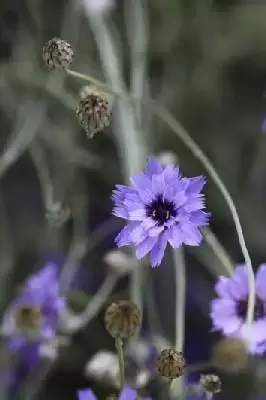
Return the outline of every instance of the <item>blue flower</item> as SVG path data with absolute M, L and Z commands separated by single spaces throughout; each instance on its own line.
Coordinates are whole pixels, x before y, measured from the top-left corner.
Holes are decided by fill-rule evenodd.
M 8 339 L 8 343 L 11 349 L 15 351 L 23 351 L 28 348 L 30 348 L 29 354 L 33 355 L 32 349 L 37 349 L 42 342 L 55 338 L 56 334 L 59 313 L 65 306 L 65 299 L 59 295 L 59 286 L 57 278 L 57 269 L 56 264 L 48 263 L 41 271 L 33 275 L 27 280 L 22 289 L 13 301 L 4 316 L 2 326 L 2 334 Z
M 136 400 L 137 396 L 137 391 L 133 389 L 127 387 L 125 388 L 124 388 L 120 395 L 119 400 Z M 96 396 L 94 394 L 91 389 L 88 389 L 84 390 L 78 391 L 78 399 L 81 400 L 97 400 Z M 143 400 L 153 400 L 149 397 L 147 397 Z
M 263 354 L 266 350 L 266 311 L 265 307 L 266 299 L 266 264 L 261 264 L 256 273 L 256 293 L 254 313 L 254 318 L 251 337 L 247 336 L 246 316 L 248 304 L 248 293 L 249 293 L 247 269 L 245 264 L 239 264 L 236 268 L 233 277 L 228 277 L 220 276 L 214 288 L 218 297 L 211 302 L 211 311 L 210 315 L 212 320 L 214 330 L 218 330 L 228 337 L 235 337 L 243 340 L 249 342 L 249 350 L 251 354 Z
M 132 187 L 117 184 L 112 197 L 115 205 L 113 210 L 113 214 L 128 221 L 127 226 L 116 236 L 116 242 L 118 246 L 132 245 L 136 247 L 136 257 L 140 259 L 150 252 L 150 262 L 153 267 L 160 265 L 168 242 L 173 248 L 177 248 L 184 244 L 194 246 L 198 246 L 203 238 L 199 228 L 208 225 L 209 214 L 203 211 L 204 207 L 204 197 L 201 191 L 206 181 L 204 177 L 185 178 L 180 175 L 179 168 L 171 164 L 164 166 L 160 165 L 155 159 L 148 159 L 145 173 L 138 173 L 131 179 Z

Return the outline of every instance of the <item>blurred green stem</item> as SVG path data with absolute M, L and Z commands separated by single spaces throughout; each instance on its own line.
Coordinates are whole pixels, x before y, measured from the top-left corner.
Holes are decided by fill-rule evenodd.
M 124 359 L 123 346 L 123 342 L 121 338 L 116 338 L 115 341 L 115 346 L 117 350 L 119 366 L 120 380 L 120 387 L 121 391 L 124 387 L 125 385 L 125 370 Z
M 175 282 L 176 280 L 175 289 L 175 349 L 180 352 L 183 352 L 184 343 L 185 327 L 185 302 L 186 284 L 185 263 L 183 249 L 181 248 L 173 251 L 173 255 L 175 275 Z M 174 396 L 181 396 L 183 392 L 183 378 L 181 377 L 175 380 L 171 386 L 171 394 Z

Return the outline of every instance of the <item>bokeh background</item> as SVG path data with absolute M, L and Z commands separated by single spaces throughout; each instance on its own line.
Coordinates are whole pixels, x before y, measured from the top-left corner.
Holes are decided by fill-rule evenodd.
M 78 124 L 74 111 L 83 82 L 62 72 L 49 73 L 42 61 L 42 45 L 55 35 L 72 43 L 75 56 L 72 69 L 112 84 L 120 85 L 140 97 L 149 96 L 163 104 L 179 121 L 208 156 L 228 188 L 237 206 L 254 268 L 265 260 L 266 137 L 261 129 L 266 110 L 265 88 L 266 84 L 266 5 L 263 1 L 225 0 L 118 0 L 102 15 L 77 0 L 1 0 L 0 5 L 0 235 L 0 307 L 2 316 L 10 301 L 27 276 L 49 262 L 55 262 L 61 270 L 69 260 L 75 266 L 68 297 L 75 312 L 83 310 L 113 270 L 107 258 L 115 247 L 113 240 L 122 224 L 111 216 L 112 204 L 110 196 L 114 185 L 128 180 L 130 156 L 132 171 L 143 168 L 145 155 L 171 157 L 179 163 L 185 175 L 191 176 L 206 173 L 202 166 L 174 133 L 153 114 L 147 104 L 128 105 L 126 101 L 114 100 L 114 114 L 110 127 L 89 140 Z M 96 314 L 84 328 L 73 335 L 69 344 L 62 348 L 35 396 L 39 399 L 77 399 L 77 388 L 91 387 L 101 400 L 114 390 L 114 379 L 108 375 L 107 356 L 114 353 L 114 343 L 106 332 L 103 322 L 104 308 L 113 298 L 139 298 L 144 310 L 143 325 L 138 343 L 140 350 L 138 355 L 134 346 L 128 357 L 128 373 L 133 384 L 142 374 L 139 385 L 156 400 L 170 398 L 154 368 L 155 347 L 159 344 L 175 343 L 176 312 L 175 308 L 176 290 L 172 252 L 168 251 L 160 268 L 152 269 L 145 263 L 138 266 L 138 276 L 131 275 L 131 270 L 118 277 Z M 220 336 L 211 332 L 209 305 L 214 295 L 213 286 L 217 275 L 225 273 L 224 267 L 211 246 L 205 241 L 198 249 L 186 248 L 182 252 L 186 273 L 185 353 L 188 364 L 194 364 L 208 360 L 211 347 Z M 227 252 L 233 264 L 243 261 L 231 215 L 224 200 L 212 181 L 207 179 L 207 205 L 212 214 L 210 228 Z M 254 358 L 248 372 L 233 375 L 222 373 L 223 389 L 222 399 L 229 400 L 263 399 L 266 373 L 265 360 Z M 70 209 L 72 214 L 65 224 L 57 228 L 45 217 L 50 200 Z M 94 374 L 88 373 L 90 362 L 102 351 L 108 352 L 98 363 Z M 136 136 L 132 132 L 132 109 L 138 113 Z M 120 269 L 135 263 L 129 251 Z M 117 60 L 110 57 L 110 42 L 115 46 Z M 198 379 L 198 373 L 193 373 L 188 380 Z

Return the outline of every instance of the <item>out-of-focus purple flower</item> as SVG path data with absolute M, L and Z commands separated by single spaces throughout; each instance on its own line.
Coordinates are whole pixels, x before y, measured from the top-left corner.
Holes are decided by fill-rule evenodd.
M 137 392 L 136 390 L 127 387 L 125 388 L 124 388 L 119 398 L 119 400 L 136 400 Z M 78 399 L 81 400 L 97 400 L 96 396 L 94 394 L 91 389 L 88 389 L 84 390 L 78 391 Z M 143 400 L 153 400 L 149 397 L 147 397 Z
M 11 349 L 17 351 L 24 351 L 29 345 L 31 349 L 38 349 L 40 344 L 55 338 L 56 334 L 59 313 L 65 306 L 65 299 L 59 295 L 59 286 L 57 278 L 57 268 L 55 264 L 49 263 L 39 272 L 31 276 L 27 281 L 17 296 L 12 302 L 3 319 L 2 328 L 2 335 L 8 339 L 8 343 Z M 31 357 L 32 351 L 27 353 Z
M 179 168 L 171 164 L 163 166 L 154 159 L 148 159 L 145 173 L 139 173 L 131 178 L 132 187 L 117 184 L 112 197 L 115 204 L 113 215 L 129 221 L 128 225 L 120 232 L 116 239 L 118 247 L 132 245 L 136 247 L 136 257 L 140 259 L 150 252 L 150 262 L 153 267 L 160 265 L 168 242 L 173 248 L 177 248 L 184 244 L 194 246 L 198 246 L 203 238 L 199 228 L 208 225 L 209 214 L 203 211 L 204 206 L 204 197 L 201 191 L 206 182 L 204 177 L 185 178 L 180 175 Z
M 266 131 L 266 118 L 264 119 L 263 120 L 261 124 L 261 129 L 262 133 L 264 133 L 265 135 Z
M 226 277 L 220 277 L 215 287 L 218 298 L 212 301 L 211 308 L 211 318 L 213 323 L 214 329 L 222 331 L 225 336 L 241 338 L 248 343 L 250 353 L 261 354 L 265 352 L 266 348 L 266 264 L 261 264 L 256 274 L 256 298 L 254 314 L 254 321 L 252 329 L 252 337 L 247 337 L 247 327 L 245 321 L 247 311 L 249 287 L 248 286 L 248 277 L 245 265 L 238 265 L 235 271 L 234 276 L 230 278 Z

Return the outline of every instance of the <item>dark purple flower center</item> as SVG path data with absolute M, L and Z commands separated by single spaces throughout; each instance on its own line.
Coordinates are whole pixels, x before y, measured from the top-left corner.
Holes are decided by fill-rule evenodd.
M 264 302 L 257 296 L 256 296 L 254 312 L 254 320 L 257 320 L 263 318 L 266 314 L 266 306 Z M 244 319 L 246 318 L 248 303 L 248 298 L 246 298 L 241 300 L 240 300 L 237 305 L 237 313 L 240 318 Z
M 14 316 L 15 320 L 16 329 L 19 331 L 26 333 L 30 331 L 35 331 L 37 332 L 40 328 L 42 317 L 42 313 L 40 309 L 36 307 L 32 306 L 21 306 L 23 307 L 17 309 Z
M 163 199 L 162 195 L 158 195 L 156 199 L 152 201 L 149 205 L 146 206 L 146 213 L 147 217 L 151 217 L 154 221 L 156 221 L 158 225 L 162 225 L 166 222 L 172 217 L 176 217 L 176 211 L 175 207 L 173 203 L 165 199 Z

